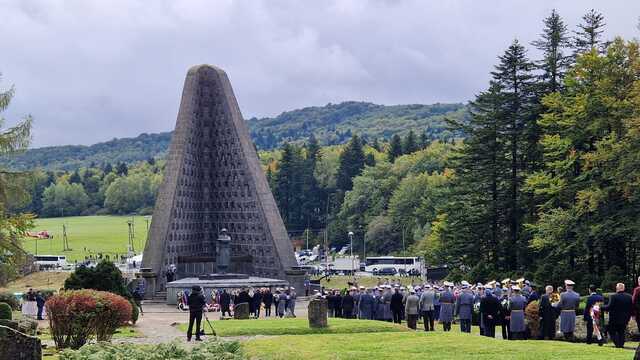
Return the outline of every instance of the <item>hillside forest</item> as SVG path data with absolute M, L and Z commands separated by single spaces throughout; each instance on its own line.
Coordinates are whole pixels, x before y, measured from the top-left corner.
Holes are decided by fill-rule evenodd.
M 441 120 L 448 134 L 459 134 L 445 139 L 431 137 L 426 128 L 389 136 L 363 136 L 353 127 L 345 145 L 318 130 L 304 130 L 304 123 L 273 120 L 280 138 L 267 140 L 259 154 L 285 224 L 293 236 L 310 236 L 312 245 L 319 242 L 326 227 L 332 247 L 350 242 L 346 233 L 354 231 L 354 252 L 361 254 L 366 243 L 367 255 L 408 253 L 425 257 L 430 265 L 449 265 L 452 279 L 479 280 L 523 275 L 540 283 L 559 283 L 570 277 L 583 287 L 590 282 L 610 289 L 611 282 L 625 278 L 630 284 L 640 268 L 640 56 L 638 40 L 603 39 L 605 21 L 602 15 L 593 10 L 584 15 L 578 27 L 570 31 L 556 10 L 543 20 L 540 38 L 528 45 L 514 39 L 498 57 L 488 85 L 464 109 L 469 115 L 445 117 Z M 162 174 L 162 159 L 151 158 L 134 163 L 106 163 L 69 170 L 35 170 L 26 185 L 32 198 L 11 209 L 15 212 L 33 212 L 45 217 L 100 213 L 150 213 Z M 538 58 L 530 59 L 526 47 L 537 49 Z M 311 108 L 315 116 L 322 117 L 322 108 Z M 391 127 L 404 123 L 390 120 Z M 261 138 L 269 137 L 269 133 L 257 133 Z

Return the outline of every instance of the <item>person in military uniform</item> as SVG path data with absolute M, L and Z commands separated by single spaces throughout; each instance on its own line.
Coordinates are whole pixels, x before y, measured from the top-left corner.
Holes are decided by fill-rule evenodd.
M 500 286 L 500 283 L 496 283 L 498 284 L 494 290 L 494 294 L 500 303 L 497 325 L 498 323 L 501 327 L 501 331 L 502 339 L 507 340 L 509 339 L 510 332 L 509 325 L 510 321 L 508 317 L 509 311 L 509 304 L 508 293 L 506 289 Z
M 419 298 L 416 294 L 415 288 L 411 287 L 410 286 L 409 291 L 410 294 L 406 297 L 405 304 L 405 310 L 407 325 L 410 329 L 416 330 L 417 326 L 417 321 L 419 314 Z
M 421 312 L 423 319 L 424 327 L 425 331 L 434 331 L 434 303 L 436 295 L 430 284 L 426 284 L 425 289 L 420 296 L 420 300 L 419 304 Z
M 565 340 L 569 341 L 573 341 L 576 322 L 576 309 L 578 308 L 580 301 L 580 295 L 573 290 L 575 283 L 570 280 L 565 280 L 566 291 L 560 294 L 560 301 L 555 306 L 560 309 L 560 329 L 564 336 Z
M 455 301 L 453 293 L 451 292 L 451 288 L 453 284 L 449 282 L 445 282 L 445 290 L 441 293 L 439 298 L 440 302 L 440 309 L 439 320 L 443 325 L 443 331 L 451 331 L 451 324 L 453 320 L 454 301 Z
M 556 326 L 557 310 L 552 304 L 553 286 L 547 285 L 545 289 L 545 294 L 542 295 L 539 304 L 539 316 L 541 319 L 541 330 L 539 335 L 539 339 L 542 340 L 547 339 L 552 340 L 555 338 Z
M 358 302 L 358 313 L 359 319 L 370 320 L 374 320 L 375 313 L 376 301 L 372 294 L 372 289 L 368 289 L 360 295 L 360 298 Z
M 509 314 L 510 318 L 509 322 L 510 332 L 510 339 L 515 340 L 523 340 L 526 329 L 524 311 L 527 304 L 526 298 L 521 293 L 521 289 L 517 284 L 512 287 L 513 294 L 509 299 Z
M 455 305 L 455 312 L 458 316 L 460 321 L 460 328 L 461 332 L 471 333 L 471 323 L 473 310 L 474 298 L 473 294 L 469 290 L 469 283 L 463 280 L 462 285 L 462 291 L 457 298 Z

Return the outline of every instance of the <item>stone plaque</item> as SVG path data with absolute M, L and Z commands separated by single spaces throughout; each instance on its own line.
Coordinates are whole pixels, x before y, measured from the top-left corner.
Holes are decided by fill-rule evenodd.
M 317 299 L 312 299 L 309 303 L 308 308 L 308 312 L 309 328 L 324 328 L 328 327 L 328 307 L 326 299 L 319 298 Z

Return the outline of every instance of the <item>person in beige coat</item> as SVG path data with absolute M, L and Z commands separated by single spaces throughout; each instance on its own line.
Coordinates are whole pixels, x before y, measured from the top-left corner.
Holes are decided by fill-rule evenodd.
M 416 331 L 417 320 L 419 315 L 419 302 L 420 302 L 418 297 L 415 293 L 415 289 L 412 287 L 410 287 L 410 293 L 406 300 L 405 307 L 405 311 L 408 327 Z

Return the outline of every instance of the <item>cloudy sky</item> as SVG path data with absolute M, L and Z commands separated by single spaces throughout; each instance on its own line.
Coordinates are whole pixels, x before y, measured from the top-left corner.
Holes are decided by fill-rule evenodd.
M 584 0 L 538 1 L 390 1 L 229 1 L 49 0 L 0 0 L 0 70 L 3 74 L 0 89 L 15 85 L 16 96 L 6 116 L 10 124 L 26 113 L 35 118 L 34 147 L 65 144 L 89 144 L 114 138 L 171 130 L 174 125 L 184 76 L 191 64 L 210 63 L 222 67 L 229 75 L 245 118 L 277 115 L 286 110 L 347 100 L 359 100 L 385 104 L 452 102 L 465 102 L 486 86 L 488 74 L 499 55 L 515 37 L 528 44 L 540 34 L 542 19 L 556 8 L 572 30 L 587 10 L 594 8 L 602 12 L 607 20 L 607 36 L 639 37 L 640 33 L 636 27 L 640 10 L 640 1 L 588 1 Z

